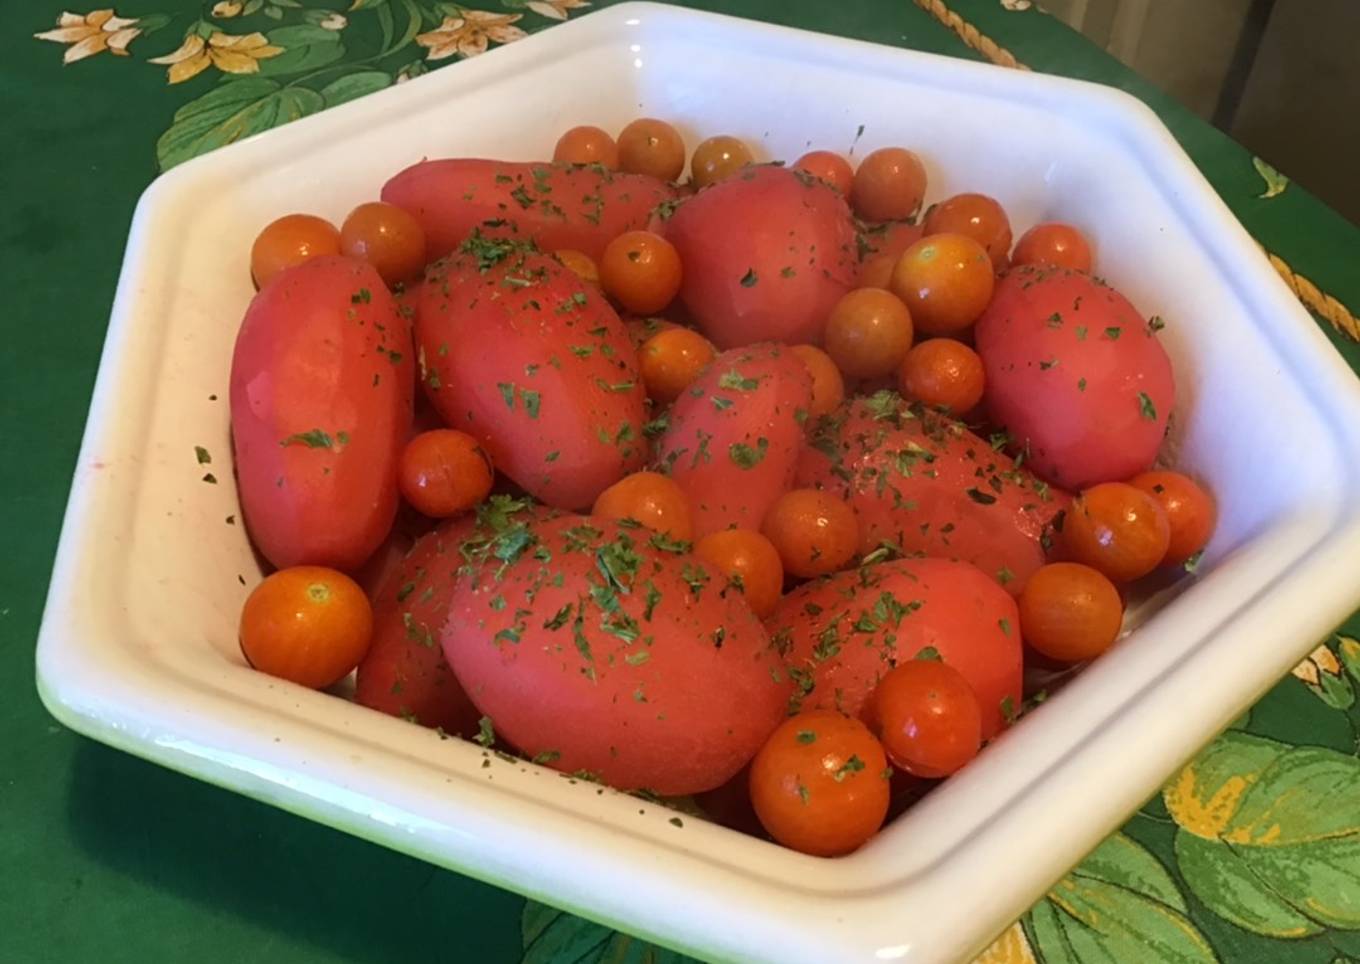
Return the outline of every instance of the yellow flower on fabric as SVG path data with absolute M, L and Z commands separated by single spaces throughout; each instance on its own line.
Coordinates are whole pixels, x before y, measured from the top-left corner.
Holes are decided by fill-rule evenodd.
M 557 20 L 567 20 L 569 11 L 590 6 L 591 4 L 585 0 L 529 0 L 526 6 L 534 12 L 544 17 Z
M 508 43 L 526 36 L 523 30 L 512 25 L 522 18 L 520 14 L 497 14 L 484 11 L 466 10 L 462 17 L 445 17 L 440 26 L 432 31 L 419 35 L 415 38 L 418 45 L 428 48 L 427 59 L 433 61 L 447 58 L 457 53 L 467 57 L 485 52 L 489 42 Z
M 211 65 L 226 73 L 237 74 L 258 73 L 260 60 L 276 56 L 284 52 L 284 48 L 270 45 L 264 35 L 258 32 L 245 35 L 230 35 L 216 30 L 206 41 L 198 34 L 191 34 L 177 50 L 162 57 L 150 59 L 150 63 L 171 65 L 168 74 L 169 83 L 175 84 L 191 79 Z
M 143 31 L 137 26 L 139 20 L 117 17 L 113 9 L 102 9 L 84 15 L 64 12 L 58 17 L 58 29 L 35 34 L 34 38 L 70 45 L 63 55 L 63 63 L 70 64 L 106 50 L 117 56 L 128 56 L 127 45 Z
M 226 19 L 236 17 L 242 12 L 243 4 L 237 0 L 221 0 L 212 7 L 211 14 L 214 18 Z

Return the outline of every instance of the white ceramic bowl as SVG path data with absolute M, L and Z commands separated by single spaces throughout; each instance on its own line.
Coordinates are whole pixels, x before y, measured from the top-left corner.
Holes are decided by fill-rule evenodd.
M 38 683 L 49 710 L 76 731 L 347 831 L 709 958 L 781 962 L 950 961 L 976 951 L 1143 801 L 1173 769 L 1256 698 L 1358 603 L 1360 396 L 1353 376 L 1153 114 L 1129 96 L 1100 87 L 648 4 L 617 6 L 184 164 L 156 181 L 141 200 L 132 229 L 38 645 Z M 236 326 L 250 297 L 249 242 L 266 221 L 295 209 L 339 219 L 396 171 L 425 156 L 474 155 L 541 160 L 561 130 L 585 122 L 614 130 L 641 113 L 676 120 L 691 144 L 715 131 L 740 134 L 770 158 L 794 158 L 810 145 L 864 153 L 883 144 L 911 144 L 927 157 L 933 198 L 972 189 L 997 195 L 1021 230 L 1040 219 L 1074 220 L 1094 235 L 1100 270 L 1144 312 L 1168 319 L 1163 338 L 1177 365 L 1179 403 L 1171 441 L 1177 464 L 1206 478 L 1220 499 L 1221 523 L 1198 578 L 1142 608 L 1136 632 L 961 774 L 855 854 L 832 862 L 805 856 L 693 819 L 672 825 L 672 812 L 526 764 L 484 763 L 481 749 L 248 670 L 236 644 L 237 611 L 259 574 L 242 528 L 223 521 L 238 511 L 229 462 L 227 375 Z M 212 466 L 197 465 L 195 445 L 209 449 Z

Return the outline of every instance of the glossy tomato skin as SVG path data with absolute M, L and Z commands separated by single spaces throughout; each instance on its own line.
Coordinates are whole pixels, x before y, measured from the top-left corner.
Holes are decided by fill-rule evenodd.
M 380 545 L 390 529 L 398 506 L 397 464 L 411 426 L 413 403 L 413 356 L 409 329 L 377 272 L 366 263 L 330 255 L 285 270 L 253 298 L 235 342 L 230 381 L 232 433 L 240 497 L 248 531 L 259 550 L 274 566 L 321 565 L 353 571 Z
M 722 350 L 768 340 L 786 343 L 819 343 L 826 317 L 839 298 L 853 285 L 858 272 L 855 228 L 845 201 L 833 188 L 804 173 L 771 166 L 749 167 L 702 191 L 679 206 L 664 226 L 665 236 L 675 245 L 684 268 L 680 297 L 706 335 Z

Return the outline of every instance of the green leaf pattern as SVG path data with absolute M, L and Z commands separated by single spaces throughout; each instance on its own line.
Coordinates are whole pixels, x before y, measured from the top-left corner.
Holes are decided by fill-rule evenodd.
M 352 0 L 344 12 L 316 0 L 218 0 L 197 18 L 168 12 L 121 18 L 112 10 L 62 14 L 55 29 L 35 34 L 36 39 L 68 45 L 63 61 L 70 64 L 108 50 L 128 56 L 135 48 L 139 59 L 170 66 L 168 82 L 201 88 L 200 95 L 181 106 L 157 144 L 156 157 L 161 171 L 238 140 L 418 76 L 438 64 L 477 55 L 496 45 L 509 43 L 591 6 L 588 0 L 490 0 L 498 9 L 482 10 L 440 0 Z M 178 38 L 157 51 L 147 37 L 178 22 Z

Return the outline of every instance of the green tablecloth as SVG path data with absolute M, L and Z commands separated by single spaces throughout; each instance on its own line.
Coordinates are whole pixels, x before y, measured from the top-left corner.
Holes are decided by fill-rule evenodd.
M 166 771 L 76 737 L 46 716 L 31 685 L 33 643 L 131 211 L 157 170 L 253 130 L 273 125 L 587 11 L 582 0 L 489 0 L 439 37 L 427 36 L 454 5 L 424 0 L 314 0 L 230 0 L 218 3 L 130 0 L 114 14 L 33 1 L 7 4 L 0 39 L 0 94 L 8 143 L 0 151 L 7 342 L 0 356 L 0 537 L 0 668 L 10 684 L 0 705 L 0 961 L 408 962 L 437 960 L 567 962 L 664 960 L 673 956 L 555 911 Z M 1360 684 L 1360 620 L 1352 620 L 1063 882 L 987 954 L 994 961 L 1330 962 L 1360 959 L 1360 768 L 1354 688 Z M 1249 154 L 1047 15 L 993 0 L 859 0 L 852 4 L 777 3 L 772 0 L 700 0 L 711 9 L 912 48 L 1021 65 L 1123 86 L 1157 110 L 1354 366 L 1360 364 L 1360 331 L 1346 305 L 1360 306 L 1360 232 L 1301 189 L 1254 165 Z M 425 8 L 433 20 L 412 26 L 410 12 Z M 306 74 L 301 88 L 275 89 Z

